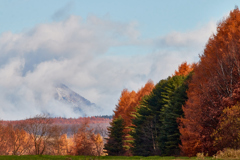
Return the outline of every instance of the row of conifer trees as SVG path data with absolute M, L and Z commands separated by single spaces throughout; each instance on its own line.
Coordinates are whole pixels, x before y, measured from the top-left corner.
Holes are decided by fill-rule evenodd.
M 181 143 L 177 120 L 179 118 L 183 115 L 182 107 L 187 99 L 186 91 L 188 88 L 188 84 L 191 79 L 192 75 L 193 66 L 186 63 L 183 63 L 179 68 L 178 72 L 176 71 L 175 75 L 166 79 L 162 80 L 154 86 L 153 82 L 149 81 L 138 93 L 132 92 L 131 93 L 126 90 L 123 91 L 115 112 L 114 118 L 109 129 L 109 137 L 105 148 L 108 152 L 109 155 L 139 155 L 143 156 L 158 155 L 178 155 L 180 152 L 178 145 Z

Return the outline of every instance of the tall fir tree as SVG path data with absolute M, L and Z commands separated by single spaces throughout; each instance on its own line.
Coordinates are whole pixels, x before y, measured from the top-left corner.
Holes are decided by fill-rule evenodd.
M 152 116 L 151 111 L 146 105 L 148 98 L 152 96 L 150 95 L 151 96 L 146 96 L 143 98 L 137 111 L 134 115 L 135 118 L 132 120 L 134 125 L 130 133 L 134 140 L 133 141 L 132 147 L 131 149 L 133 153 L 133 155 L 146 156 L 154 155 L 154 153 L 158 153 L 159 149 L 158 150 L 158 145 L 156 140 L 157 132 L 157 128 L 158 129 L 156 121 L 156 117 Z
M 168 150 L 170 143 L 179 144 L 179 134 L 175 135 L 178 131 L 178 126 L 176 121 L 178 117 L 182 115 L 181 105 L 186 101 L 184 96 L 185 92 L 184 87 L 180 89 L 186 79 L 186 76 L 173 76 L 165 80 L 161 80 L 155 87 L 149 95 L 144 97 L 139 106 L 135 114 L 135 119 L 132 120 L 134 125 L 131 134 L 134 139 L 133 147 L 132 150 L 134 155 L 150 156 L 151 155 L 169 155 Z M 177 139 L 172 139 L 168 137 L 168 131 L 169 130 L 165 130 L 171 128 L 173 133 L 170 133 L 172 137 L 177 136 Z M 177 98 L 182 98 L 183 95 L 184 99 L 177 100 Z M 181 92 L 181 96 L 176 92 Z M 169 123 L 169 117 L 172 121 Z M 173 98 L 178 95 L 180 97 Z M 170 118 L 168 114 L 172 114 Z M 176 113 L 172 113 L 172 109 L 174 112 Z
M 161 80 L 155 87 L 149 95 L 144 97 L 140 104 L 139 108 L 135 114 L 135 119 L 133 119 L 133 130 L 131 134 L 134 139 L 133 147 L 132 150 L 134 155 L 140 155 L 144 156 L 155 155 L 163 155 L 165 151 L 165 145 L 167 137 L 166 133 L 163 129 L 163 123 L 166 115 L 165 112 L 169 106 L 170 101 L 172 96 L 176 89 L 182 85 L 185 79 L 185 76 L 173 76 L 165 80 Z
M 173 99 L 175 91 L 182 86 L 183 82 L 184 82 L 185 78 L 184 76 L 174 76 L 170 78 L 167 80 L 166 85 L 163 89 L 163 93 L 162 91 L 163 98 L 158 100 L 161 101 L 162 107 L 159 115 L 160 132 L 158 138 L 159 136 L 158 142 L 159 140 L 159 147 L 161 151 L 161 155 L 168 155 L 166 154 L 166 150 L 167 136 L 168 136 L 167 131 L 165 128 L 167 126 L 165 122 L 166 122 L 165 120 L 169 113 L 168 112 L 169 108 L 170 110 L 170 104 L 172 99 Z M 172 127 L 171 125 L 168 127 Z
M 120 115 L 119 117 L 114 119 L 111 123 L 111 126 L 108 128 L 109 132 L 109 138 L 107 138 L 107 142 L 104 147 L 106 148 L 103 148 L 107 151 L 108 155 L 113 156 L 118 156 L 123 155 L 125 154 L 125 150 L 123 146 L 124 142 L 125 135 L 124 130 L 125 127 L 124 120 Z
M 179 128 L 178 122 L 178 118 L 183 117 L 183 112 L 182 107 L 185 103 L 188 98 L 187 95 L 188 85 L 191 79 L 192 75 L 192 73 L 190 73 L 186 78 L 181 86 L 178 87 L 172 95 L 169 102 L 168 106 L 165 110 L 163 114 L 164 114 L 162 121 L 162 124 L 161 131 L 164 132 L 165 136 L 163 136 L 165 139 L 164 149 L 162 153 L 169 156 L 171 155 L 175 156 L 180 155 L 180 151 L 179 144 L 181 144 Z M 161 138 L 160 141 L 161 143 Z

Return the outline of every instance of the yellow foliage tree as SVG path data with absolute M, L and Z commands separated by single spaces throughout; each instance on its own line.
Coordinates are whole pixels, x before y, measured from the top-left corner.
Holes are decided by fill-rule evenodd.
M 240 105 L 238 102 L 237 104 L 231 107 L 228 107 L 223 110 L 223 114 L 221 115 L 220 120 L 219 126 L 212 135 L 215 139 L 215 145 L 221 146 L 221 148 L 227 148 L 240 149 Z

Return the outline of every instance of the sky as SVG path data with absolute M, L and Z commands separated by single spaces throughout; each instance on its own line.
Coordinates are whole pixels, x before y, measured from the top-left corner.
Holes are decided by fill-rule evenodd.
M 76 113 L 54 99 L 55 86 L 61 83 L 66 85 L 74 91 L 97 105 L 103 110 L 99 113 L 89 112 L 87 116 L 100 115 L 112 115 L 123 89 L 138 91 L 150 79 L 155 83 L 172 75 L 181 63 L 186 61 L 189 63 L 198 62 L 199 56 L 203 53 L 204 47 L 210 36 L 216 33 L 217 24 L 226 17 L 240 2 L 236 0 L 194 0 L 100 0 L 40 0 L 0 0 L 0 18 L 1 22 L 0 33 L 0 119 L 8 120 L 23 119 L 44 112 L 53 113 L 57 116 L 70 117 L 77 117 Z

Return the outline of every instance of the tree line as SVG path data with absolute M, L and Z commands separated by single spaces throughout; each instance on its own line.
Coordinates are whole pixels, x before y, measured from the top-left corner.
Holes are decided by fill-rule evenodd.
M 124 89 L 114 112 L 113 121 L 108 129 L 109 133 L 105 147 L 109 155 L 137 155 L 142 156 L 159 155 L 163 156 L 170 155 L 181 155 L 194 156 L 198 153 L 202 153 L 206 155 L 213 155 L 225 148 L 240 149 L 240 102 L 240 12 L 237 7 L 230 12 L 229 16 L 221 21 L 217 27 L 217 32 L 210 37 L 207 43 L 198 63 L 192 64 L 185 62 L 180 65 L 177 71 L 166 79 L 160 80 L 155 86 L 151 81 L 147 82 L 145 86 L 137 92 Z
M 54 119 L 49 117 L 45 115 L 38 115 L 33 118 L 30 118 L 20 122 L 18 124 L 4 123 L 0 123 L 0 155 L 45 155 L 43 154 L 52 155 L 91 155 L 98 156 L 103 155 L 103 138 L 100 134 L 104 134 L 104 129 L 99 126 L 95 128 L 91 128 L 89 122 L 89 118 L 85 118 L 85 120 L 79 125 L 72 125 L 71 128 L 72 134 L 69 136 L 67 136 L 67 131 L 65 127 L 61 125 L 54 124 Z
M 66 125 L 80 124 L 87 120 L 91 124 L 92 124 L 109 123 L 111 121 L 112 117 L 112 116 L 105 115 L 103 116 L 99 116 L 83 117 L 73 118 L 57 117 L 51 117 L 52 120 L 51 120 L 53 124 Z M 23 123 L 24 123 L 25 120 L 12 120 L 10 121 L 4 120 L 1 121 L 2 124 L 6 124 L 10 123 L 14 125 L 16 124 Z

